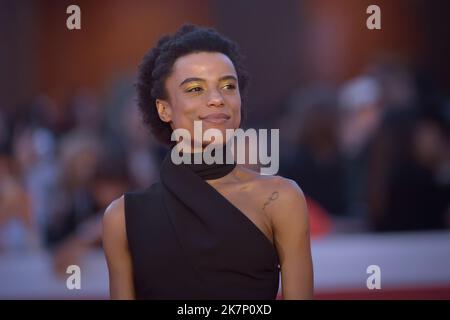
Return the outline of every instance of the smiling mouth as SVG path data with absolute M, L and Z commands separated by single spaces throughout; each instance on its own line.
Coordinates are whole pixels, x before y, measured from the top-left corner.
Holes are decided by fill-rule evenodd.
M 200 120 L 212 123 L 219 124 L 223 123 L 229 120 L 230 118 L 231 117 L 223 113 L 218 113 L 216 114 L 211 114 L 203 117 L 199 117 Z

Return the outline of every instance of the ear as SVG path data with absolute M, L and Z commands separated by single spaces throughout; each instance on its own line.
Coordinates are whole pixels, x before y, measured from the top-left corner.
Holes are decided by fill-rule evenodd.
M 172 110 L 170 105 L 167 101 L 158 99 L 156 101 L 156 105 L 157 111 L 161 120 L 164 122 L 168 122 L 167 123 L 172 121 Z

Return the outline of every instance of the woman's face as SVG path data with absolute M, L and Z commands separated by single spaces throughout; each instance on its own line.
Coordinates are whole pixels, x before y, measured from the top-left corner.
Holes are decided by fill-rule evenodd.
M 173 65 L 171 74 L 167 79 L 165 85 L 168 96 L 166 100 L 157 100 L 157 109 L 162 120 L 170 123 L 172 129 L 183 128 L 189 131 L 194 140 L 194 121 L 202 121 L 202 137 L 204 131 L 211 128 L 219 129 L 225 139 L 225 130 L 239 128 L 241 119 L 241 100 L 236 71 L 232 62 L 227 56 L 221 53 L 203 52 L 189 54 L 178 58 Z M 203 145 L 210 141 L 203 141 Z

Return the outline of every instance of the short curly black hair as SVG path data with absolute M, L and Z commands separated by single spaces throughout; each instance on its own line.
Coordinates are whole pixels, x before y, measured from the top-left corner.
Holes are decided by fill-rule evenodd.
M 143 118 L 143 122 L 149 127 L 151 133 L 161 142 L 168 145 L 175 143 L 171 141 L 171 137 L 172 129 L 169 123 L 163 122 L 159 117 L 156 107 L 156 99 L 166 99 L 167 95 L 165 87 L 165 81 L 170 74 L 175 61 L 182 56 L 196 52 L 217 52 L 225 54 L 232 62 L 237 72 L 239 89 L 241 94 L 241 99 L 244 99 L 249 79 L 249 75 L 243 63 L 244 59 L 237 44 L 220 34 L 215 30 L 211 28 L 201 27 L 190 24 L 185 24 L 177 32 L 172 35 L 166 35 L 160 38 L 156 46 L 146 53 L 139 68 L 136 85 L 137 95 L 137 102 Z

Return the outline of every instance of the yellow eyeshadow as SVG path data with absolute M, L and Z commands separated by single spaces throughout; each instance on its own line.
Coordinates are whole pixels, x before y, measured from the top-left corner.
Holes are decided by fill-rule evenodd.
M 190 86 L 186 87 L 185 91 L 186 89 L 186 91 L 190 90 L 194 88 L 201 87 L 201 85 L 199 84 L 191 84 Z

